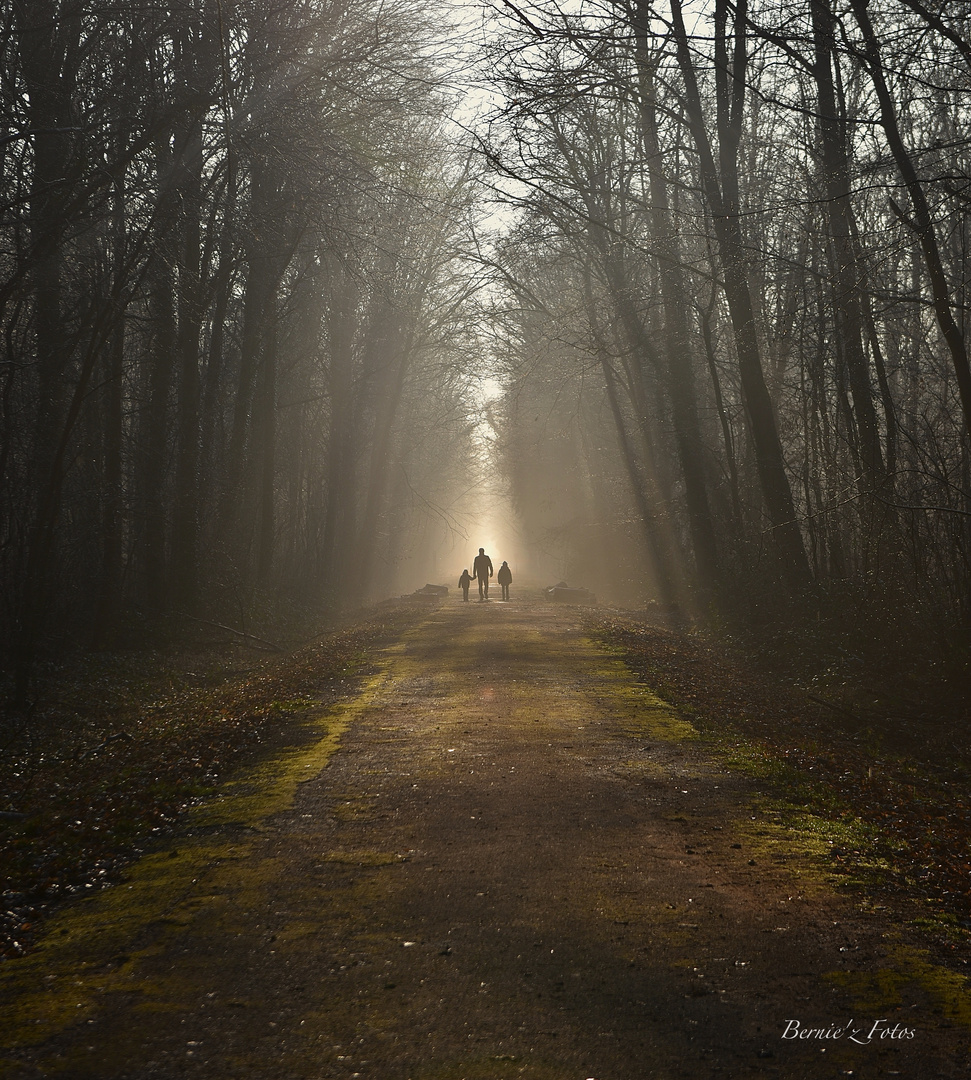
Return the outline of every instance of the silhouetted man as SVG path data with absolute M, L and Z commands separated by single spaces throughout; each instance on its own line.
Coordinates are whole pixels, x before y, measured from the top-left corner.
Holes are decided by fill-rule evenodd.
M 479 591 L 480 601 L 488 599 L 489 579 L 493 574 L 493 566 L 490 557 L 485 554 L 484 548 L 480 548 L 478 556 L 475 559 L 473 565 L 473 577 L 477 579 Z

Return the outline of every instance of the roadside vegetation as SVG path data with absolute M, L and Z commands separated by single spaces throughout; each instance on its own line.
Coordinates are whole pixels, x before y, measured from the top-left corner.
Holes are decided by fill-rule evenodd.
M 417 609 L 390 603 L 283 655 L 273 655 L 210 636 L 190 638 L 181 627 L 175 643 L 149 651 L 87 654 L 82 661 L 50 671 L 44 694 L 30 718 L 2 730 L 0 763 L 0 898 L 0 954 L 9 957 L 25 953 L 47 911 L 63 899 L 112 882 L 121 867 L 177 828 L 183 811 L 212 793 L 234 771 L 306 737 L 301 718 L 311 706 L 335 702 L 352 693 L 371 667 L 375 649 L 401 632 L 415 617 Z
M 971 745 L 967 680 L 921 662 L 921 651 L 934 643 L 913 644 L 910 665 L 901 666 L 899 657 L 887 656 L 882 666 L 871 656 L 850 655 L 830 644 L 828 657 L 818 637 L 804 649 L 771 650 L 707 633 L 693 632 L 619 614 L 591 616 L 586 629 L 599 643 L 617 651 L 631 669 L 726 753 L 731 764 L 767 779 L 778 793 L 777 817 L 793 834 L 793 844 L 809 818 L 825 820 L 829 860 L 838 885 L 864 889 L 873 904 L 903 904 L 902 918 L 928 931 L 935 942 L 953 955 L 967 947 L 971 925 Z

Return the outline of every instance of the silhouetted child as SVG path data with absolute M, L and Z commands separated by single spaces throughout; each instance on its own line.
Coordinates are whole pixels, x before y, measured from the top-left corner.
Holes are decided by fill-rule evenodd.
M 512 580 L 511 571 L 506 561 L 503 561 L 496 576 L 497 582 L 501 587 L 503 600 L 509 601 L 509 586 Z
M 463 569 L 462 574 L 458 582 L 458 586 L 462 589 L 463 595 L 463 600 L 467 602 L 469 598 L 469 589 L 473 579 L 470 576 L 467 569 Z

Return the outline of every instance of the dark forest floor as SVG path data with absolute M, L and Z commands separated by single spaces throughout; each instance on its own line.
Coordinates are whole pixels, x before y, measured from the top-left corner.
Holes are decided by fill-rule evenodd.
M 30 716 L 10 715 L 0 731 L 0 957 L 14 957 L 28 950 L 49 911 L 66 899 L 111 883 L 126 864 L 174 832 L 187 809 L 213 796 L 229 775 L 269 754 L 307 739 L 302 719 L 309 706 L 351 695 L 369 671 L 375 651 L 423 614 L 421 606 L 389 604 L 280 657 L 219 633 L 199 633 L 200 624 L 187 625 L 179 644 L 124 653 L 93 653 L 49 672 Z
M 971 686 L 942 688 L 934 673 L 873 666 L 848 674 L 788 661 L 783 671 L 702 634 L 694 634 L 623 615 L 590 618 L 588 629 L 599 641 L 618 650 L 630 668 L 704 732 L 721 743 L 751 773 L 773 778 L 787 790 L 791 801 L 803 801 L 826 820 L 844 823 L 844 841 L 831 844 L 833 871 L 879 896 L 910 899 L 912 919 L 927 929 L 939 946 L 967 957 L 971 926 Z

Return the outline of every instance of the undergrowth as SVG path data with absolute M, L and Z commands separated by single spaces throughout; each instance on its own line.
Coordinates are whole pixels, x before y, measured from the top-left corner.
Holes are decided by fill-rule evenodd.
M 36 707 L 29 717 L 9 718 L 0 735 L 0 955 L 17 956 L 27 950 L 48 910 L 64 898 L 112 882 L 119 868 L 176 828 L 183 811 L 214 793 L 220 783 L 236 769 L 302 738 L 301 712 L 318 703 L 330 703 L 350 694 L 369 669 L 375 649 L 398 635 L 420 613 L 406 605 L 390 605 L 287 654 L 268 656 L 219 639 L 173 640 L 168 648 L 137 652 L 91 653 L 72 666 L 49 671 Z
M 729 645 L 718 637 L 649 623 L 618 613 L 589 619 L 587 630 L 597 641 L 619 652 L 632 671 L 662 697 L 690 717 L 694 726 L 729 752 L 738 744 L 737 763 L 771 781 L 791 805 L 800 804 L 841 831 L 845 842 L 832 845 L 829 855 L 834 871 L 847 883 L 864 883 L 867 889 L 910 900 L 917 907 L 912 922 L 936 928 L 940 942 L 949 948 L 967 947 L 971 922 L 971 736 L 968 726 L 968 699 L 959 695 L 922 694 L 912 672 L 904 673 L 914 690 L 905 702 L 894 696 L 895 677 L 868 665 L 856 672 L 816 670 L 812 662 L 796 663 L 791 656 L 769 668 L 763 655 Z

